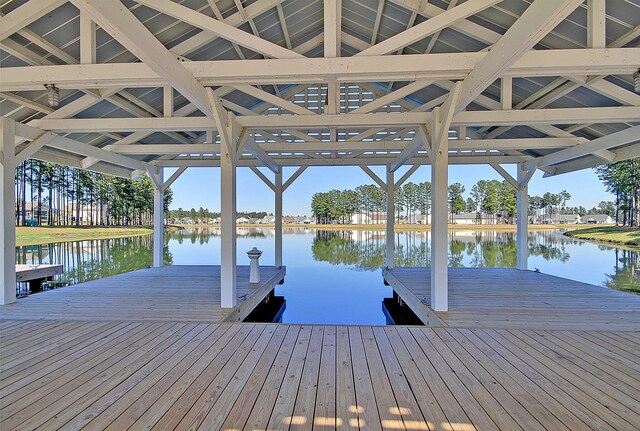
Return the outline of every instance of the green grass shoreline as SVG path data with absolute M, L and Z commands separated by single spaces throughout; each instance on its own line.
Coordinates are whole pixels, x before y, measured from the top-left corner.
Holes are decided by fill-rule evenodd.
M 21 226 L 16 228 L 16 246 L 36 245 L 62 241 L 78 241 L 96 239 L 119 238 L 134 236 L 149 235 L 153 232 L 152 228 L 147 226 L 113 227 L 79 226 L 51 227 L 44 226 L 36 227 L 23 227 Z
M 597 226 L 594 227 L 569 231 L 564 233 L 565 235 L 573 238 L 624 245 L 634 247 L 640 247 L 640 228 L 635 227 L 615 226 Z

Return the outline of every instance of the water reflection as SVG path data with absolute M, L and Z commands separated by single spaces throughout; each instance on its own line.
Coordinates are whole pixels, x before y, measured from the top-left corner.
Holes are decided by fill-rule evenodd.
M 87 240 L 83 241 L 49 243 L 51 244 L 23 246 L 16 247 L 16 260 L 18 264 L 63 264 L 65 272 L 61 275 L 56 277 L 57 280 L 73 284 L 94 280 L 147 267 L 152 264 L 152 235 L 146 235 L 124 238 Z M 164 259 L 165 264 L 173 264 L 172 255 L 165 246 Z
M 530 232 L 528 241 L 530 267 L 555 275 L 626 291 L 640 293 L 640 285 L 638 265 L 638 251 L 622 249 L 563 236 L 560 231 L 544 231 Z M 317 230 L 312 241 L 312 253 L 315 260 L 334 264 L 350 265 L 360 270 L 372 270 L 384 266 L 386 249 L 384 232 L 348 231 L 329 231 Z M 484 231 L 459 231 L 449 232 L 448 266 L 453 267 L 498 268 L 515 268 L 517 244 L 515 232 Z M 394 265 L 400 267 L 430 267 L 430 234 L 426 232 L 404 232 L 395 234 Z M 598 260 L 611 263 L 598 275 L 598 268 L 601 264 L 593 266 L 585 273 L 581 269 L 585 262 L 590 262 L 594 257 Z
M 533 232 L 529 234 L 529 266 L 550 274 L 617 289 L 640 293 L 639 255 L 638 251 L 597 244 L 563 236 L 561 230 Z M 385 233 L 381 231 L 336 231 L 316 230 L 303 227 L 284 229 L 284 261 L 289 268 L 287 280 L 295 279 L 295 268 L 306 274 L 305 284 L 311 269 L 326 271 L 318 265 L 330 264 L 343 281 L 351 278 L 345 271 L 354 270 L 371 272 L 385 265 Z M 59 278 L 72 283 L 84 282 L 146 267 L 152 264 L 152 235 L 125 238 L 56 243 L 34 246 L 16 247 L 17 262 L 29 264 L 51 263 L 64 264 L 65 273 Z M 483 231 L 455 231 L 449 233 L 449 267 L 516 267 L 516 238 L 514 232 Z M 165 236 L 165 253 L 164 260 L 166 264 L 219 264 L 220 228 L 186 228 L 168 232 Z M 430 261 L 429 232 L 404 232 L 395 234 L 395 247 L 394 265 L 399 266 L 427 267 Z M 244 252 L 255 245 L 265 251 L 260 263 L 267 265 L 272 264 L 274 228 L 246 228 L 238 227 L 238 264 L 249 264 Z M 379 274 L 370 274 L 378 279 Z

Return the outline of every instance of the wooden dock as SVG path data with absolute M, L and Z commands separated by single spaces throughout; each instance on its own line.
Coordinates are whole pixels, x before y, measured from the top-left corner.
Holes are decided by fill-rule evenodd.
M 168 322 L 56 322 L 0 321 L 3 339 L 0 427 L 4 430 L 63 429 L 120 430 L 399 430 L 633 430 L 640 424 L 640 355 L 636 347 L 640 336 L 630 332 L 603 333 L 591 332 L 402 327 L 364 327 Z
M 16 303 L 0 307 L 0 313 L 3 319 L 20 319 L 115 320 L 192 321 L 215 322 L 224 320 L 231 321 L 242 321 L 255 307 L 285 276 L 286 268 L 260 267 L 261 279 L 260 284 L 249 284 L 249 266 L 238 266 L 237 285 L 238 306 L 232 310 L 220 308 L 220 266 L 186 266 L 170 266 L 143 269 L 41 293 L 21 299 Z
M 48 279 L 56 275 L 60 275 L 64 272 L 63 265 L 54 265 L 40 264 L 36 265 L 22 264 L 18 264 L 16 267 L 16 282 L 27 282 L 35 280 L 43 280 Z
M 217 274 L 212 267 L 167 267 L 135 272 L 35 295 L 0 309 L 0 430 L 35 430 L 79 429 L 96 430 L 446 430 L 450 431 L 489 430 L 633 430 L 640 424 L 640 333 L 629 324 L 599 328 L 584 320 L 572 320 L 573 329 L 521 328 L 524 317 L 503 324 L 514 328 L 479 328 L 478 322 L 489 323 L 492 319 L 459 319 L 455 327 L 290 325 L 213 322 L 230 316 L 216 309 L 211 287 Z M 573 296 L 553 284 L 542 301 L 553 302 L 556 291 L 559 309 L 548 311 L 552 317 L 561 309 L 585 308 L 585 315 L 605 297 L 586 289 Z M 523 291 L 522 302 L 510 297 L 518 293 L 505 290 L 501 298 L 496 291 L 496 300 L 520 304 L 522 314 L 530 306 L 536 319 L 543 315 L 534 296 Z M 634 297 L 613 292 L 611 312 L 620 312 L 624 298 L 637 318 Z M 265 270 L 262 274 L 275 282 L 284 272 Z M 239 295 L 244 295 L 246 271 L 240 270 Z M 484 310 L 487 315 L 500 311 L 496 307 Z M 590 313 L 598 319 L 599 307 Z M 472 297 L 464 306 L 478 302 Z M 592 293 L 596 300 L 584 299 Z
M 475 328 L 536 329 L 640 331 L 640 296 L 536 272 L 497 268 L 449 268 L 449 312 L 435 314 L 430 307 L 430 268 L 395 268 L 383 270 L 383 276 L 387 282 L 414 312 L 431 326 L 447 326 Z

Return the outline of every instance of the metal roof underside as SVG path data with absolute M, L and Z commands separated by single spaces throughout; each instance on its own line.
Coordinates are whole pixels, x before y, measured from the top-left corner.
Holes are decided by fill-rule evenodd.
M 119 158 L 104 159 L 81 152 L 70 140 L 102 149 L 149 166 L 216 166 L 221 154 L 205 134 L 217 124 L 210 117 L 210 127 L 191 126 L 169 130 L 134 130 L 132 126 L 103 126 L 129 119 L 163 117 L 165 91 L 162 84 L 128 84 L 121 89 L 110 83 L 82 87 L 73 80 L 84 76 L 82 69 L 66 69 L 81 62 L 81 8 L 94 3 L 123 5 L 174 58 L 179 67 L 193 72 L 198 62 L 232 61 L 245 66 L 244 60 L 255 60 L 255 73 L 260 76 L 266 56 L 223 34 L 217 38 L 168 12 L 171 5 L 181 6 L 180 10 L 229 23 L 246 34 L 313 59 L 322 59 L 325 54 L 325 4 L 319 0 L 160 0 L 151 9 L 142 0 L 4 1 L 0 9 L 5 23 L 21 19 L 31 8 L 43 10 L 0 38 L 0 114 L 17 122 L 52 131 L 68 139 L 45 144 L 33 157 L 117 175 L 139 174 L 136 163 L 122 164 Z M 517 124 L 475 120 L 472 114 L 502 110 L 503 80 L 495 78 L 464 106 L 464 112 L 453 114 L 450 128 L 449 163 L 527 163 L 552 175 L 640 156 L 640 95 L 634 92 L 632 73 L 640 67 L 640 0 L 594 0 L 580 4 L 534 43 L 531 50 L 544 53 L 567 49 L 579 62 L 594 57 L 596 72 L 601 63 L 612 64 L 605 74 L 574 72 L 565 64 L 566 73 L 540 72 L 532 64 L 530 73 L 513 74 L 511 111 L 532 110 L 539 120 Z M 370 116 L 407 118 L 409 111 L 423 112 L 427 130 L 433 117 L 445 111 L 457 82 L 463 90 L 476 70 L 432 79 L 420 78 L 350 80 L 337 78 L 340 88 L 339 123 L 277 127 L 253 126 L 256 116 L 292 117 L 291 103 L 310 114 L 328 114 L 327 98 L 334 81 L 323 78 L 311 83 L 294 75 L 254 84 L 246 80 L 220 82 L 194 74 L 201 84 L 216 91 L 225 109 L 235 114 L 249 136 L 275 165 L 330 165 L 391 164 L 417 139 L 416 126 L 399 120 L 398 124 L 354 125 L 347 120 L 354 110 L 397 90 L 401 96 L 366 112 Z M 350 58 L 365 50 L 461 8 L 492 2 L 484 0 L 341 0 L 339 27 L 339 57 Z M 473 53 L 489 56 L 506 32 L 517 25 L 533 1 L 502 0 L 389 53 L 380 59 L 433 57 L 435 62 L 457 61 L 454 54 Z M 95 31 L 95 63 L 119 65 L 124 69 L 139 61 L 129 44 L 138 42 L 115 37 L 98 25 Z M 172 107 L 175 117 L 206 117 L 192 102 L 200 96 L 174 90 Z M 429 164 L 429 150 L 427 145 L 417 148 L 404 162 L 411 164 Z M 48 106 L 45 83 L 60 86 L 60 106 L 54 110 Z M 239 166 L 264 166 L 248 146 L 240 155 Z M 602 118 L 590 112 L 588 123 L 571 120 L 580 108 L 602 108 Z M 593 33 L 603 30 L 606 53 L 593 53 Z M 157 151 L 158 145 L 189 145 L 187 153 Z M 589 18 L 605 7 L 604 27 Z M 50 74 L 70 83 L 45 81 L 49 68 L 64 71 Z M 597 149 L 586 154 L 569 150 L 587 143 Z M 97 120 L 95 129 L 76 127 L 82 119 Z M 32 137 L 19 141 L 17 153 L 28 146 L 36 134 L 31 129 Z M 545 112 L 561 115 L 557 123 L 545 121 Z M 21 83 L 20 75 L 33 70 L 35 79 Z M 612 135 L 605 150 L 594 145 Z M 406 85 L 416 85 L 415 91 L 401 93 Z M 143 145 L 153 145 L 155 153 L 145 153 Z M 570 1 L 536 0 L 551 5 Z M 343 150 L 339 143 L 358 142 Z M 218 73 L 214 62 L 210 74 Z M 190 44 L 198 38 L 206 43 Z M 424 79 L 424 87 L 413 83 Z M 612 58 L 624 57 L 616 63 Z

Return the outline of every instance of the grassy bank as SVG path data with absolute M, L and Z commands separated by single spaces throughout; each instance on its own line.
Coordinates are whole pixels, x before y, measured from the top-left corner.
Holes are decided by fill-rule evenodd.
M 375 231 L 384 231 L 387 227 L 383 224 L 312 224 L 308 225 L 292 224 L 284 224 L 283 228 L 305 228 L 327 230 L 352 230 Z M 469 230 L 474 231 L 483 230 L 513 232 L 517 231 L 517 226 L 513 224 L 449 224 L 448 229 L 452 231 L 461 230 Z M 421 232 L 430 231 L 431 225 L 413 224 L 398 224 L 394 226 L 396 232 L 407 232 L 416 231 Z M 563 229 L 574 229 L 584 225 L 569 225 L 565 224 L 561 225 L 548 224 L 544 225 L 529 225 L 529 230 L 533 231 Z M 273 228 L 274 224 L 244 224 L 236 226 L 240 228 Z M 199 225 L 172 225 L 181 228 L 199 228 L 206 227 L 219 228 L 220 224 L 211 224 L 207 225 L 201 224 Z
M 565 233 L 567 236 L 580 239 L 599 241 L 620 244 L 637 247 L 640 246 L 640 228 L 617 226 L 597 226 L 589 228 L 574 230 Z
M 18 246 L 42 244 L 63 241 L 76 241 L 94 239 L 117 238 L 152 234 L 152 229 L 149 227 L 93 227 L 89 226 L 71 227 L 48 227 L 16 227 L 16 243 Z

